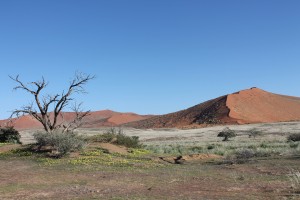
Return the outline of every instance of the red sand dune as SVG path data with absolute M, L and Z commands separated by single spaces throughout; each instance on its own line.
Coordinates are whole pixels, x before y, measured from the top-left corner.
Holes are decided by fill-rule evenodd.
M 118 126 L 124 123 L 132 122 L 134 121 L 146 119 L 150 117 L 152 117 L 152 115 L 140 115 L 133 113 L 122 113 L 116 112 L 109 110 L 105 110 L 101 111 L 98 111 L 92 112 L 83 120 L 84 124 L 83 127 L 87 127 L 94 128 L 106 126 Z M 21 129 L 27 129 L 42 128 L 42 126 L 37 120 L 30 116 L 26 115 L 21 117 L 12 119 L 12 122 L 15 128 L 20 130 Z M 64 112 L 63 115 L 63 120 L 68 121 L 66 122 L 70 121 L 75 118 L 75 113 L 71 112 Z M 8 122 L 8 120 L 0 120 L 0 124 L 1 126 L 5 126 Z M 58 123 L 62 121 L 62 120 L 61 116 L 58 121 Z
M 257 88 L 253 88 L 248 90 L 244 90 L 237 93 L 228 95 L 227 97 L 226 106 L 230 109 L 229 116 L 231 118 L 236 119 L 239 124 L 250 123 L 270 122 L 291 121 L 300 120 L 300 98 L 288 96 L 281 95 L 270 93 Z
M 236 124 L 255 123 L 272 122 L 295 121 L 300 120 L 300 98 L 275 94 L 256 88 L 252 88 L 235 93 L 227 95 L 211 100 L 205 102 L 184 110 L 164 115 L 157 116 L 144 120 L 129 123 L 126 125 L 138 128 L 173 128 L 171 127 L 185 128 L 200 127 L 208 125 L 221 124 Z
M 219 97 L 205 102 L 184 110 L 164 115 L 155 116 L 145 115 L 139 115 L 132 113 L 121 113 L 108 110 L 93 112 L 83 120 L 86 124 L 83 126 L 93 128 L 107 126 L 120 126 L 118 125 L 140 128 L 171 128 L 175 127 L 180 128 L 188 128 L 199 127 L 218 124 L 236 124 L 255 123 L 272 122 L 295 121 L 300 121 L 300 98 L 275 94 L 256 88 L 253 88 L 244 90 L 231 94 Z M 14 120 L 15 127 L 18 129 L 41 128 L 39 122 L 29 116 L 24 116 Z M 69 121 L 74 118 L 74 113 L 70 112 L 64 114 L 64 120 Z M 3 124 L 8 120 L 1 120 L 0 125 Z

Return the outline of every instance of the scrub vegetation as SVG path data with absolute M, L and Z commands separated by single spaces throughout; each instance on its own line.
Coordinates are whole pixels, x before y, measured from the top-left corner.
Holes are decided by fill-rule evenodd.
M 179 130 L 161 130 L 165 135 L 159 134 L 159 137 L 149 139 L 134 137 L 134 131 L 129 129 L 113 128 L 102 130 L 93 129 L 93 135 L 86 129 L 81 129 L 71 135 L 63 136 L 58 133 L 48 138 L 48 133 L 43 136 L 42 131 L 35 134 L 36 143 L 23 144 L 0 143 L 0 190 L 2 199 L 19 199 L 23 198 L 32 199 L 46 198 L 55 199 L 153 199 L 242 199 L 299 199 L 299 150 L 298 141 L 289 140 L 291 133 L 269 133 L 259 128 L 259 134 L 249 138 L 252 130 L 248 129 L 239 130 L 231 127 L 235 132 L 236 138 L 224 142 L 217 137 L 220 131 L 216 129 L 214 133 L 208 131 L 199 137 L 198 141 L 188 142 L 179 137 L 167 137 L 168 133 L 185 133 Z M 65 145 L 69 144 L 77 144 L 76 138 L 84 143 L 77 146 L 61 156 L 52 156 L 58 151 L 65 152 L 60 150 L 59 141 L 64 141 Z

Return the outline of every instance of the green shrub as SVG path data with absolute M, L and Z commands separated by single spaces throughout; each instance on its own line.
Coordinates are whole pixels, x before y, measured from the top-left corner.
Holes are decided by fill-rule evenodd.
M 296 134 L 292 134 L 288 136 L 287 140 L 290 142 L 290 141 L 297 142 L 295 141 L 300 141 L 300 133 L 294 133 Z
M 51 139 L 50 140 L 51 135 L 49 133 L 45 132 L 37 132 L 33 134 L 34 138 L 37 142 L 37 144 L 38 144 L 40 148 L 48 145 L 51 146 L 52 144 L 51 145 L 49 144 Z
M 80 150 L 84 147 L 85 143 L 82 137 L 77 136 L 75 133 L 63 133 L 58 131 L 53 133 L 38 132 L 34 134 L 34 137 L 40 150 L 43 147 L 48 147 L 46 146 L 52 147 L 52 152 L 55 156 L 60 157 L 65 155 L 73 151 Z
M 0 142 L 7 143 L 17 143 L 21 144 L 20 139 L 20 134 L 17 130 L 12 127 L 7 127 L 3 128 L 0 128 Z
M 207 147 L 208 150 L 211 150 L 215 148 L 215 145 L 213 144 L 209 145 Z
M 137 136 L 126 136 L 126 135 L 122 133 L 118 133 L 120 134 L 117 134 L 116 139 L 117 139 L 114 143 L 118 144 L 119 145 L 123 145 L 130 148 L 140 148 L 141 146 L 141 144 L 139 142 L 139 137 Z
M 129 148 L 141 148 L 142 145 L 140 144 L 138 136 L 129 136 L 125 135 L 123 129 L 121 128 L 111 128 L 106 132 L 102 134 L 95 135 L 88 138 L 88 141 L 97 142 L 112 143 L 125 146 Z
M 236 135 L 235 131 L 230 129 L 230 128 L 227 127 L 220 132 L 219 133 L 217 136 L 218 137 L 224 137 L 223 141 L 227 141 L 230 139 L 228 138 L 236 137 Z

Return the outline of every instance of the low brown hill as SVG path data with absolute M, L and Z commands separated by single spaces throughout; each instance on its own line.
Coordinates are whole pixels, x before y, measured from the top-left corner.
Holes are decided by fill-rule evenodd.
M 92 112 L 85 118 L 84 119 L 84 123 L 83 127 L 94 128 L 106 126 L 118 126 L 122 124 L 139 120 L 143 120 L 153 116 L 154 115 L 140 115 L 133 113 L 124 113 L 116 112 L 109 110 L 105 110 L 101 111 L 98 111 Z M 12 123 L 16 129 L 29 129 L 42 128 L 42 126 L 37 120 L 30 116 L 26 115 L 21 117 L 12 119 Z M 63 114 L 65 122 L 70 122 L 75 117 L 75 113 L 71 112 L 64 112 Z M 0 124 L 1 126 L 5 126 L 9 121 L 10 120 L 0 120 Z M 62 121 L 62 120 L 61 116 L 58 121 L 58 123 Z
M 236 93 L 227 95 L 211 100 L 205 102 L 184 110 L 164 115 L 157 116 L 144 120 L 129 123 L 125 125 L 137 128 L 169 128 L 178 127 L 178 128 L 203 126 L 209 124 L 238 124 L 253 123 L 274 122 L 291 121 L 300 120 L 300 98 L 275 94 L 256 88 L 253 88 L 241 91 Z

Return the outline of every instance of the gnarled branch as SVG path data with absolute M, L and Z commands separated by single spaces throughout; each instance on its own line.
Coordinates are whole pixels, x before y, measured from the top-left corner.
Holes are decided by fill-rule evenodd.
M 95 76 L 87 75 L 80 73 L 76 73 L 75 78 L 71 81 L 69 86 L 67 92 L 62 92 L 62 94 L 48 95 L 41 97 L 41 91 L 46 88 L 48 84 L 43 77 L 40 81 L 37 81 L 26 84 L 19 79 L 19 74 L 15 77 L 9 76 L 9 77 L 18 84 L 14 89 L 16 90 L 19 89 L 25 90 L 34 96 L 34 101 L 38 109 L 38 111 L 34 109 L 33 103 L 27 106 L 22 107 L 21 109 L 17 109 L 12 113 L 11 117 L 16 116 L 27 114 L 33 117 L 39 121 L 44 127 L 45 131 L 50 132 L 61 127 L 61 124 L 57 125 L 58 118 L 64 108 L 69 105 L 70 101 L 75 100 L 70 96 L 74 93 L 85 93 L 84 85 L 89 81 L 95 78 Z M 77 107 L 75 103 L 75 110 L 73 106 L 76 116 L 72 122 L 71 120 L 68 130 L 72 127 L 73 131 L 75 126 L 79 126 L 82 119 L 88 115 L 90 111 L 84 112 L 79 112 L 81 104 L 77 105 Z M 52 104 L 54 108 L 52 117 L 49 113 L 49 108 Z M 34 86 L 32 90 L 31 84 Z

